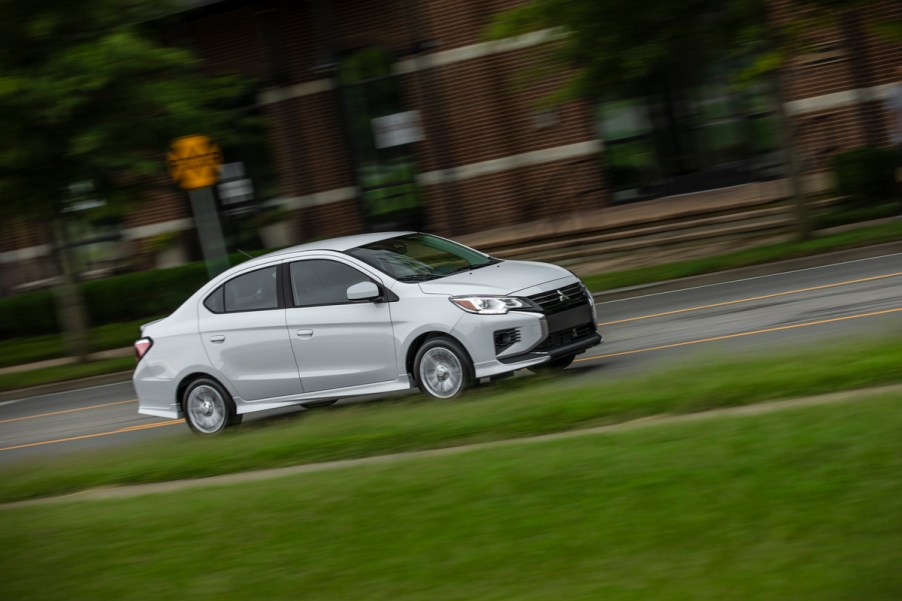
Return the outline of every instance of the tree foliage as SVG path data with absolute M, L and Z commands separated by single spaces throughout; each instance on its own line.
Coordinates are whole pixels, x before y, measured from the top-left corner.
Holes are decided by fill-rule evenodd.
M 803 240 L 810 236 L 810 225 L 801 179 L 801 167 L 796 147 L 794 126 L 785 109 L 783 73 L 786 62 L 806 50 L 812 33 L 842 23 L 847 16 L 857 20 L 859 10 L 879 0 L 645 0 L 532 0 L 499 14 L 489 28 L 489 37 L 500 38 L 554 27 L 560 34 L 551 45 L 538 51 L 539 67 L 533 71 L 538 76 L 567 73 L 563 84 L 544 102 L 551 103 L 579 99 L 593 101 L 613 97 L 641 96 L 650 83 L 669 76 L 671 70 L 678 69 L 682 86 L 703 83 L 710 66 L 728 66 L 737 80 L 768 80 L 775 96 L 779 133 L 796 214 L 798 237 Z
M 677 64 L 694 67 L 700 76 L 709 64 L 733 61 L 737 67 L 734 72 L 746 79 L 776 71 L 793 55 L 805 51 L 807 33 L 835 23 L 849 11 L 871 4 L 874 0 L 788 0 L 779 4 L 783 18 L 775 18 L 778 4 L 767 0 L 530 0 L 524 4 L 500 13 L 489 28 L 488 37 L 498 39 L 537 30 L 556 28 L 564 34 L 539 55 L 544 63 L 536 72 L 540 74 L 567 71 L 568 79 L 554 94 L 555 100 L 596 99 L 610 95 L 629 94 L 635 86 Z
M 89 180 L 108 200 L 164 171 L 164 154 L 170 138 L 197 132 L 209 133 L 224 142 L 234 133 L 230 109 L 246 88 L 238 78 L 204 76 L 197 60 L 189 51 L 160 43 L 165 6 L 151 0 L 43 0 L 39 2 L 0 0 L 0 126 L 4 143 L 0 149 L 0 212 L 46 219 L 58 217 L 71 184 Z
M 571 75 L 557 95 L 560 99 L 597 98 L 626 90 L 678 60 L 685 64 L 704 64 L 714 57 L 722 57 L 724 47 L 742 45 L 746 23 L 762 21 L 763 3 L 752 0 L 532 0 L 522 5 L 501 13 L 490 27 L 489 36 L 499 38 L 554 26 L 566 33 L 544 56 L 551 69 L 567 68 Z
M 85 309 L 78 288 L 62 215 L 76 188 L 89 189 L 111 206 L 140 197 L 134 188 L 159 184 L 167 146 L 174 137 L 203 132 L 227 145 L 237 133 L 233 109 L 247 87 L 237 78 L 204 76 L 198 59 L 185 49 L 162 43 L 174 28 L 167 18 L 168 6 L 155 0 L 0 0 L 0 130 L 4 139 L 0 151 L 0 216 L 27 217 L 33 227 L 46 226 L 62 276 L 56 292 L 59 321 L 69 340 L 70 352 L 84 361 L 87 357 Z

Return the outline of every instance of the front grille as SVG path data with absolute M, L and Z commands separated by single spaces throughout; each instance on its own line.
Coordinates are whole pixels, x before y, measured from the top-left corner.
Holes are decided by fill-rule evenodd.
M 532 350 L 536 351 L 543 352 L 552 350 L 576 340 L 589 336 L 596 331 L 596 327 L 594 323 L 588 323 L 552 333 L 539 345 Z
M 527 298 L 539 306 L 545 314 L 552 314 L 561 312 L 574 307 L 586 304 L 589 300 L 581 284 L 578 282 L 571 285 L 558 289 L 533 295 Z M 560 300 L 563 293 L 564 300 Z
M 494 344 L 496 354 L 505 350 L 522 339 L 519 327 L 500 330 L 494 332 Z

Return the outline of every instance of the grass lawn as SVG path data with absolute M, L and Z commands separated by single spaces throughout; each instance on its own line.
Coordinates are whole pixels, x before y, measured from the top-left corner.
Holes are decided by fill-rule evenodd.
M 68 350 L 63 335 L 45 335 L 35 337 L 5 340 L 0 347 L 0 367 L 23 364 L 66 356 Z M 89 332 L 89 347 L 92 352 L 127 347 L 131 346 L 140 335 L 140 326 L 156 318 L 146 318 L 138 321 L 105 325 L 92 328 Z
M 83 364 L 69 364 L 0 375 L 0 391 L 15 390 L 45 384 L 131 370 L 135 368 L 135 360 L 133 356 L 115 358 L 93 361 Z
M 685 413 L 876 385 L 902 382 L 902 338 L 894 336 L 883 341 L 847 342 L 837 346 L 826 345 L 766 356 L 745 355 L 741 360 L 724 361 L 697 354 L 692 364 L 663 372 L 608 381 L 585 381 L 575 376 L 580 370 L 543 382 L 531 377 L 500 383 L 449 403 L 411 397 L 310 412 L 288 419 L 257 422 L 213 439 L 199 439 L 188 434 L 120 448 L 115 453 L 86 451 L 43 460 L 22 461 L 0 469 L 0 502 L 42 496 L 101 486 L 199 477 L 262 468 L 452 446 L 483 441 L 513 438 L 619 422 L 662 413 Z
M 828 211 L 814 219 L 816 229 L 824 229 L 839 226 L 855 224 L 871 220 L 881 219 L 902 214 L 902 203 L 890 200 L 864 204 L 842 203 L 833 207 Z
M 902 598 L 902 418 L 898 398 L 882 398 L 750 417 L 719 418 L 702 423 L 660 425 L 639 430 L 352 468 L 253 483 L 112 501 L 78 502 L 32 508 L 0 509 L 0 598 L 22 601 L 50 599 L 184 600 L 226 599 L 409 600 L 701 600 L 745 599 L 894 600 Z

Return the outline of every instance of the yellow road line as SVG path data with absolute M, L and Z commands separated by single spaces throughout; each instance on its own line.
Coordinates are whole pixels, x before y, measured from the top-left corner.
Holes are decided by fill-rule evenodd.
M 605 326 L 653 318 L 678 314 L 715 308 L 743 303 L 820 290 L 849 285 L 869 282 L 893 277 L 902 276 L 902 272 L 893 273 L 828 284 L 805 288 L 752 297 L 675 310 L 607 322 L 599 323 L 598 326 Z
M 594 360 L 641 353 L 725 340 L 748 336 L 781 331 L 826 324 L 855 319 L 888 314 L 902 311 L 902 307 L 886 310 L 803 323 L 776 327 L 752 331 L 707 338 L 663 345 L 584 358 L 576 359 L 577 362 Z
M 131 403 L 136 403 L 135 399 L 130 400 L 94 405 L 85 407 L 62 410 L 45 413 L 0 420 L 0 424 L 38 418 L 75 412 L 83 411 L 100 408 Z
M 29 443 L 0 448 L 0 452 L 32 447 L 73 441 L 131 432 L 184 423 L 183 419 L 160 422 L 155 422 L 127 427 L 111 431 L 83 435 L 65 438 Z

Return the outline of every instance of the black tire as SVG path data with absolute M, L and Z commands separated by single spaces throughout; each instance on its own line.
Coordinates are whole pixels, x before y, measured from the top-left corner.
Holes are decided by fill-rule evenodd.
M 450 399 L 457 398 L 473 385 L 475 379 L 473 366 L 468 354 L 458 342 L 446 336 L 440 336 L 428 340 L 419 348 L 414 361 L 414 378 L 421 391 L 430 396 L 441 399 Z
M 194 433 L 203 436 L 214 436 L 219 434 L 229 427 L 240 424 L 242 416 L 237 414 L 235 404 L 231 396 L 220 383 L 210 378 L 200 378 L 190 383 L 182 395 L 181 404 L 187 425 Z
M 558 357 L 538 366 L 529 368 L 534 374 L 549 375 L 557 374 L 561 372 L 571 365 L 577 355 L 568 355 L 566 356 Z

